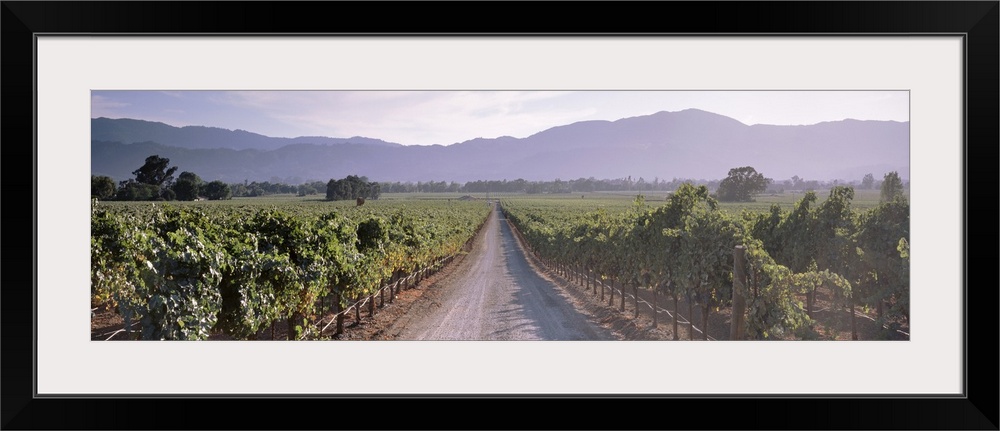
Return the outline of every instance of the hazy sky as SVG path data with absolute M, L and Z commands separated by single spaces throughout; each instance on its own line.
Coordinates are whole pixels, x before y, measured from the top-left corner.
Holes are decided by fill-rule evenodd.
M 243 130 L 274 137 L 323 136 L 342 138 L 361 136 L 409 145 L 448 145 L 479 137 L 492 138 L 505 135 L 523 138 L 551 127 L 587 120 L 614 120 L 660 112 L 697 108 L 731 117 L 746 124 L 798 125 L 846 119 L 909 121 L 909 94 L 905 91 L 528 91 L 92 91 L 92 117 L 129 118 L 161 122 L 175 126 L 197 125 Z

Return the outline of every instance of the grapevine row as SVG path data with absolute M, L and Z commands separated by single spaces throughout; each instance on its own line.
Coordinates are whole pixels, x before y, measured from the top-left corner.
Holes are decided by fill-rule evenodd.
M 359 314 L 361 304 L 374 304 L 374 297 L 391 288 L 390 300 L 398 287 L 421 277 L 461 251 L 485 222 L 490 207 L 476 201 L 402 206 L 389 204 L 338 210 L 304 206 L 276 208 L 215 206 L 95 205 L 92 211 L 91 254 L 92 306 L 111 305 L 124 318 L 126 330 L 139 322 L 141 339 L 205 339 L 220 332 L 236 339 L 253 339 L 280 320 L 288 324 L 288 339 L 316 338 L 322 333 L 321 318 L 334 312 L 338 333 L 342 332 L 344 315 L 353 308 Z
M 619 285 L 638 301 L 640 288 L 672 298 L 675 311 L 680 298 L 688 303 L 690 317 L 696 303 L 701 309 L 702 325 L 705 329 L 711 311 L 731 306 L 734 293 L 746 297 L 743 338 L 767 339 L 803 336 L 813 323 L 813 304 L 818 288 L 830 291 L 837 306 L 848 309 L 852 317 L 852 334 L 856 340 L 855 307 L 877 311 L 879 324 L 888 330 L 909 319 L 909 204 L 903 199 L 894 199 L 862 212 L 849 208 L 854 190 L 848 187 L 833 187 L 828 198 L 818 206 L 815 193 L 810 192 L 788 212 L 774 205 L 768 213 L 745 211 L 737 214 L 721 210 L 704 186 L 684 184 L 661 207 L 652 208 L 639 196 L 630 208 L 589 210 L 579 205 L 565 205 L 552 200 L 506 199 L 501 203 L 503 212 L 535 256 L 564 275 L 576 278 L 588 288 L 608 285 Z M 736 245 L 745 246 L 746 281 L 733 283 L 733 252 Z M 675 340 L 678 335 L 677 313 L 672 314 Z M 625 297 L 619 296 L 619 308 L 625 311 Z M 615 302 L 613 287 L 608 305 Z

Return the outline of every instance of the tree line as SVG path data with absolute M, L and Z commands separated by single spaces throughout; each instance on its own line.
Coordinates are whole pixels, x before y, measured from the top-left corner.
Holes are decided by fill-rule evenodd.
M 829 189 L 838 186 L 855 186 L 859 189 L 878 189 L 882 183 L 875 180 L 873 174 L 869 173 L 862 180 L 854 182 L 810 180 L 795 176 L 788 180 L 776 181 L 763 175 L 750 166 L 731 168 L 726 178 L 709 180 L 701 179 L 675 178 L 666 181 L 657 177 L 650 181 L 640 177 L 636 179 L 631 176 L 613 179 L 580 178 L 571 180 L 531 181 L 520 178 L 512 180 L 480 180 L 461 183 L 451 181 L 381 182 L 381 191 L 387 193 L 498 193 L 521 194 L 553 194 L 603 192 L 607 191 L 620 192 L 674 192 L 683 184 L 703 185 L 714 192 L 714 197 L 721 201 L 752 201 L 754 195 L 765 193 L 782 193 L 788 190 L 812 191 Z
M 92 197 L 104 200 L 217 200 L 235 197 L 254 197 L 278 194 L 317 195 L 325 190 L 326 200 L 378 199 L 382 193 L 483 193 L 540 194 L 583 193 L 601 191 L 675 191 L 683 184 L 703 185 L 714 192 L 712 196 L 722 202 L 748 202 L 761 193 L 780 193 L 789 190 L 811 191 L 852 184 L 809 180 L 794 176 L 789 180 L 777 182 L 748 166 L 732 168 L 724 179 L 711 181 L 674 178 L 668 181 L 657 178 L 651 181 L 629 177 L 613 179 L 580 178 L 575 180 L 531 181 L 519 178 L 514 180 L 480 180 L 463 183 L 439 181 L 415 182 L 374 182 L 364 176 L 350 175 L 344 178 L 326 181 L 312 181 L 294 185 L 277 182 L 248 182 L 228 184 L 218 180 L 205 183 L 195 172 L 181 172 L 175 181 L 173 175 L 179 168 L 169 167 L 169 159 L 154 155 L 147 158 L 143 166 L 131 173 L 136 177 L 116 184 L 112 178 L 105 176 L 92 176 Z M 881 188 L 884 182 L 875 180 L 870 172 L 857 184 L 859 189 Z M 895 182 L 890 185 L 903 191 L 906 187 L 894 172 Z
M 101 200 L 140 201 L 164 201 L 225 200 L 234 197 L 249 197 L 296 193 L 300 196 L 314 195 L 325 189 L 327 200 L 355 199 L 359 198 L 378 199 L 381 193 L 379 183 L 369 181 L 367 177 L 351 175 L 339 180 L 332 179 L 325 183 L 318 181 L 298 185 L 264 182 L 249 182 L 228 184 L 220 180 L 205 182 L 196 173 L 185 171 L 173 178 L 179 167 L 169 165 L 170 159 L 154 155 L 145 158 L 144 164 L 131 173 L 136 177 L 116 183 L 110 176 L 92 175 L 91 197 Z
M 465 183 L 438 181 L 416 182 L 381 182 L 382 191 L 389 193 L 433 193 L 437 192 L 470 193 L 516 193 L 537 194 L 582 193 L 600 191 L 672 191 L 685 182 L 704 184 L 711 183 L 704 180 L 682 179 L 675 178 L 669 181 L 655 178 L 651 182 L 642 177 L 636 178 L 630 176 L 614 179 L 597 179 L 593 177 L 567 180 L 557 179 L 549 181 L 531 181 L 520 178 L 512 180 L 484 180 L 470 181 Z
M 232 198 L 231 186 L 220 180 L 205 182 L 195 173 L 186 171 L 180 173 L 175 181 L 174 174 L 179 167 L 169 167 L 169 159 L 153 155 L 146 158 L 144 164 L 131 173 L 136 177 L 119 182 L 117 186 L 111 177 L 92 175 L 91 197 L 101 200 L 140 201 L 171 201 L 175 200 L 190 201 L 199 199 L 220 200 Z

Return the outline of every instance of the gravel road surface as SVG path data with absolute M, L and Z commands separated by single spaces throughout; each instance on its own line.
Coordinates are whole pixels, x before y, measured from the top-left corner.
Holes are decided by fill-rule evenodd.
M 538 273 L 528 262 L 502 213 L 496 208 L 483 228 L 483 238 L 475 243 L 469 254 L 449 276 L 434 285 L 431 289 L 440 289 L 434 300 L 425 306 L 436 309 L 431 312 L 406 313 L 411 317 L 402 317 L 392 326 L 395 340 L 614 340 L 615 336 L 574 305 L 574 300 L 551 281 Z

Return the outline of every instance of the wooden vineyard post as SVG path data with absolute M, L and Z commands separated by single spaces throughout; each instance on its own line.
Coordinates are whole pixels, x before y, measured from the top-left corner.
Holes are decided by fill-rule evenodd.
M 633 291 L 635 303 L 634 315 L 633 318 L 638 318 L 639 314 L 639 288 L 638 284 L 634 284 L 636 285 L 633 285 Z
M 653 323 L 652 325 L 655 329 L 658 325 L 658 317 L 657 302 L 659 289 L 657 284 L 653 291 L 653 296 L 652 313 Z
M 852 340 L 858 340 L 855 309 L 855 305 L 853 295 L 853 291 L 850 299 L 850 303 L 851 323 Z
M 736 245 L 734 249 L 734 261 L 733 294 L 732 302 L 733 306 L 731 322 L 730 340 L 740 340 L 743 338 L 744 324 L 744 318 L 746 302 L 745 294 L 746 290 L 745 281 L 746 281 L 745 260 L 745 246 L 741 245 Z
M 609 294 L 608 307 L 613 306 L 614 298 L 614 278 L 609 277 L 608 281 L 609 285 Z
M 341 294 L 339 288 L 334 299 L 335 303 L 336 319 L 336 330 L 335 335 L 339 335 L 343 333 L 344 323 L 344 314 L 342 311 L 341 298 Z
M 355 312 L 355 317 L 356 315 L 355 321 L 357 325 L 361 323 L 361 299 L 360 293 L 353 298 L 354 302 L 352 306 Z
M 132 338 L 130 329 L 132 324 L 131 319 L 131 309 L 129 312 L 124 314 L 124 328 L 123 328 L 126 340 L 131 340 Z
M 694 301 L 689 293 L 686 298 L 688 306 L 688 314 L 687 321 L 688 319 L 689 340 L 694 340 L 694 334 L 695 330 L 694 326 L 693 303 Z
M 621 312 L 625 312 L 625 300 L 626 302 L 625 294 L 626 296 L 625 291 L 627 287 L 628 282 L 624 282 L 620 283 L 621 288 L 620 295 L 620 310 Z

